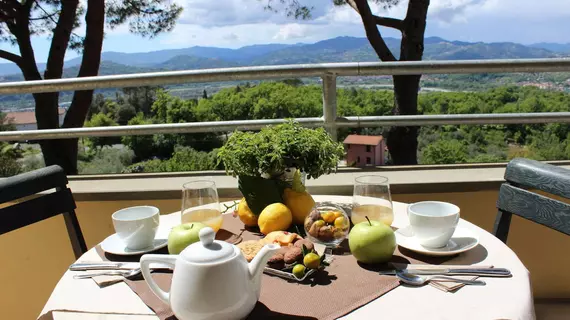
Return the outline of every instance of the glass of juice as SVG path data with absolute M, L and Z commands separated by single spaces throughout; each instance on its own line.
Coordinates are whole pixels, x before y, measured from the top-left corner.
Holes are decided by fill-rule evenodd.
M 206 180 L 198 180 L 183 184 L 182 196 L 181 223 L 198 222 L 204 223 L 213 229 L 217 232 L 221 228 L 223 219 L 219 204 L 219 200 L 216 186 L 214 181 Z
M 393 209 L 388 178 L 382 176 L 372 175 L 358 176 L 354 181 L 353 204 L 351 219 L 352 223 L 355 224 L 366 221 L 366 217 L 371 220 L 379 221 L 389 226 L 392 224 L 394 218 Z

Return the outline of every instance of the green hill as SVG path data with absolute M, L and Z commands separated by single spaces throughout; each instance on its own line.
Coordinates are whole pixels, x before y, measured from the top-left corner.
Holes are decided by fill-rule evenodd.
M 196 69 L 217 68 L 221 68 L 237 66 L 240 65 L 235 62 L 226 61 L 221 59 L 215 58 L 205 58 L 187 55 L 179 55 L 163 63 L 156 65 L 155 68 L 166 71 L 173 70 L 185 70 Z
M 366 38 L 346 37 L 338 37 L 309 44 L 298 44 L 294 45 L 276 44 L 256 45 L 233 49 L 209 47 L 194 47 L 183 49 L 162 50 L 143 53 L 104 52 L 99 75 L 126 74 L 162 71 L 219 68 L 243 66 L 337 62 L 379 61 Z M 436 37 L 427 37 L 425 41 L 424 60 L 446 60 L 548 58 L 570 56 L 570 54 L 555 52 L 536 46 L 529 46 L 513 43 L 493 43 L 450 41 Z M 570 77 L 569 73 L 543 74 L 499 74 L 477 75 L 431 75 L 423 77 L 422 87 L 439 87 L 454 90 L 480 90 L 499 85 L 529 82 L 542 82 L 565 83 Z M 29 107 L 34 105 L 30 95 L 10 96 L 0 96 L 0 108 L 17 108 L 21 106 Z M 384 79 L 359 77 L 342 79 L 339 84 L 357 85 L 378 84 L 389 84 L 389 78 Z M 175 86 L 179 95 L 185 97 L 195 95 L 200 84 L 183 84 Z M 69 67 L 64 69 L 64 78 L 76 77 L 79 68 L 77 64 L 80 59 L 76 58 L 66 62 Z M 8 64 L 0 64 L 0 82 L 22 81 L 23 77 L 19 74 L 2 75 Z M 399 56 L 400 39 L 386 38 L 386 43 L 395 55 Z M 207 91 L 215 91 L 221 86 L 211 83 Z M 62 101 L 67 101 L 69 93 L 62 93 Z M 561 88 L 568 88 L 569 84 L 560 84 Z M 105 92 L 113 92 L 113 89 L 106 89 Z

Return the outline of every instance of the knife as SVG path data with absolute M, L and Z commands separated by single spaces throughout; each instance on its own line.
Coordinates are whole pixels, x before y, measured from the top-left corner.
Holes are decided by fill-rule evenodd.
M 510 270 L 503 268 L 433 268 L 425 269 L 413 268 L 415 269 L 390 270 L 382 271 L 378 272 L 382 275 L 395 275 L 397 271 L 417 275 L 475 275 L 479 276 L 500 277 L 507 277 L 511 276 Z
M 72 264 L 69 268 L 70 271 L 78 271 L 99 270 L 106 270 L 129 269 L 139 268 L 140 264 L 136 262 L 84 262 L 82 263 L 76 263 Z
M 81 262 L 72 264 L 69 268 L 70 271 L 79 271 L 102 270 L 131 270 L 135 269 L 140 268 L 140 262 L 118 262 L 102 261 L 100 262 Z M 148 268 L 155 270 L 162 270 L 160 269 L 168 270 L 172 270 L 172 266 L 162 263 L 150 263 Z

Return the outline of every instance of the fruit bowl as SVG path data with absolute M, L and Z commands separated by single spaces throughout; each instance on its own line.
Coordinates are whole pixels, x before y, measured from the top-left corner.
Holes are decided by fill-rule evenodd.
M 334 205 L 321 205 L 317 204 L 306 218 L 304 224 L 306 235 L 311 241 L 322 244 L 329 248 L 336 248 L 343 240 L 347 238 L 349 232 L 350 226 L 349 218 L 347 214 L 341 207 Z

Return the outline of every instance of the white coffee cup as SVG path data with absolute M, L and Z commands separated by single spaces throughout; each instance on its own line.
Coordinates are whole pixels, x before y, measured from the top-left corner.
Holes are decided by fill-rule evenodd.
M 421 245 L 425 247 L 438 248 L 446 246 L 453 234 L 458 223 L 460 215 L 460 209 L 455 205 L 450 203 L 434 201 L 425 201 L 408 205 L 408 215 L 414 235 Z
M 112 214 L 112 219 L 115 230 L 119 238 L 124 242 L 126 247 L 133 250 L 138 250 L 150 247 L 152 246 L 159 226 L 159 209 L 152 206 L 136 206 L 122 209 Z

